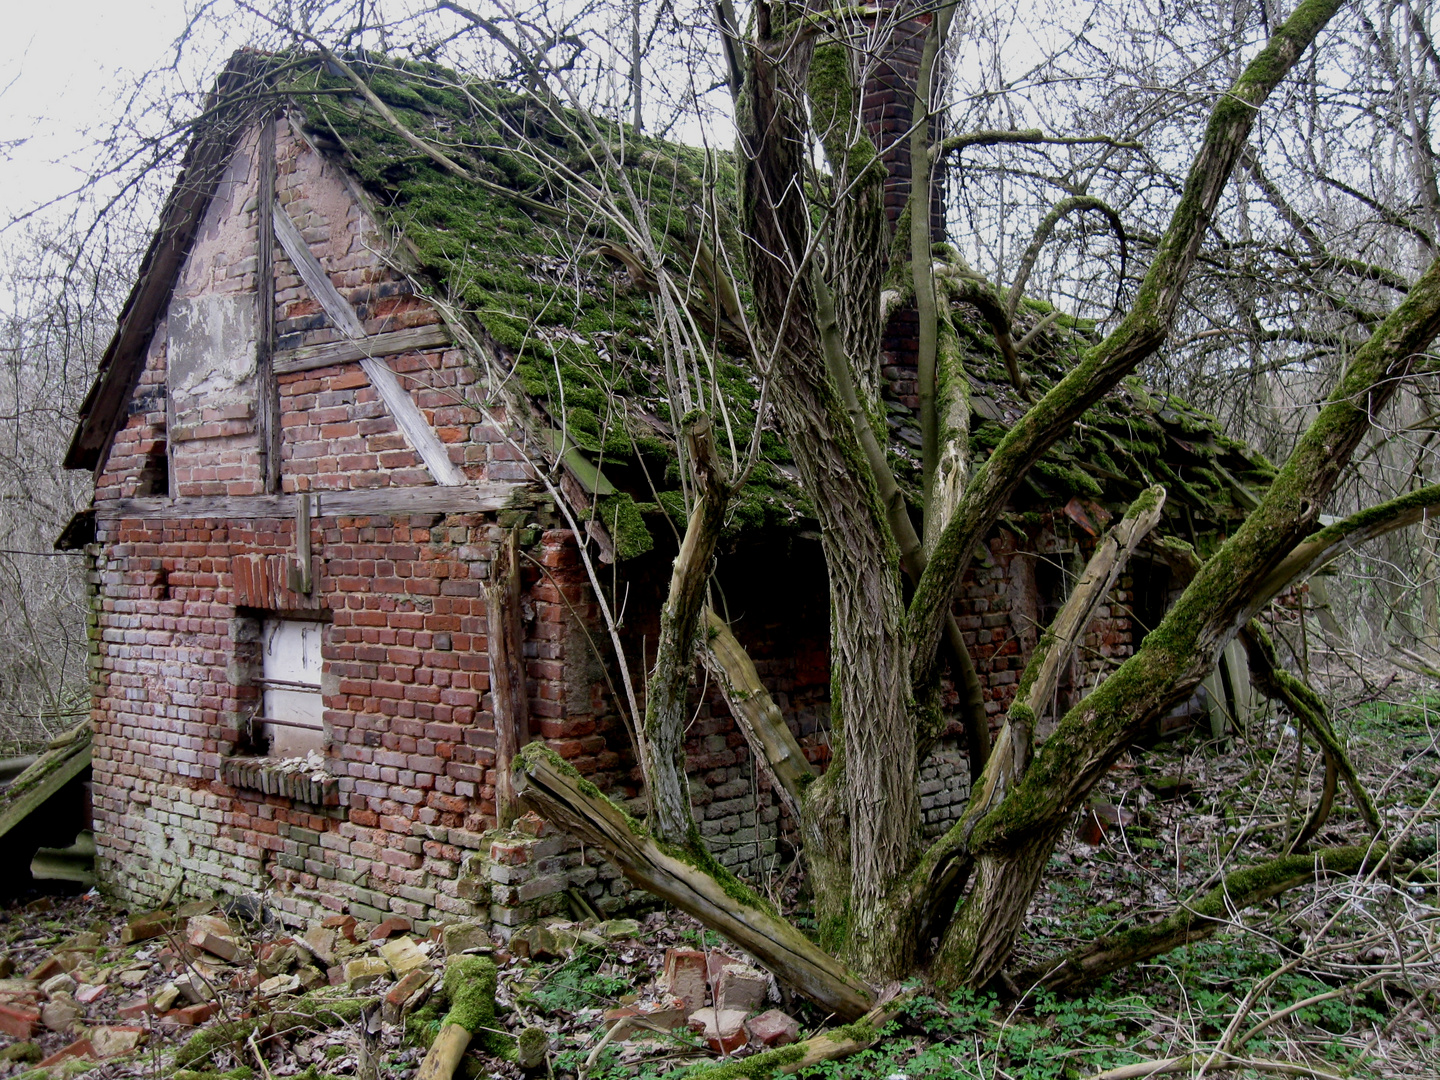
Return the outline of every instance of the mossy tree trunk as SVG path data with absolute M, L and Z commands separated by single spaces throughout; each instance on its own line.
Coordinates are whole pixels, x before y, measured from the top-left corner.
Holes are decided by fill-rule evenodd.
M 1061 718 L 1027 764 L 1022 751 L 961 824 L 927 846 L 919 838 L 918 770 L 937 729 L 940 676 L 947 656 L 985 730 L 968 654 L 950 610 L 972 555 L 1030 469 L 1080 417 L 1165 342 L 1210 220 L 1265 101 L 1340 6 L 1340 0 L 1303 0 L 1215 106 L 1176 208 L 1129 314 L 1016 422 L 982 465 L 970 470 L 942 383 L 965 378 L 937 289 L 927 223 L 912 220 L 893 246 L 881 212 L 884 172 L 861 118 L 854 26 L 824 14 L 796 21 L 794 9 L 760 5 L 737 74 L 741 225 L 757 330 L 775 412 L 820 525 L 831 598 L 832 761 L 824 776 L 787 793 L 798 800 L 821 945 L 840 957 L 834 962 L 784 929 L 772 911 L 740 895 L 692 835 L 679 741 L 699 603 L 719 521 L 704 521 L 702 496 L 678 560 L 647 715 L 653 839 L 613 817 L 581 785 L 569 790 L 531 754 L 525 796 L 607 851 L 636 880 L 751 949 L 812 996 L 856 1010 L 868 996 L 855 987 L 910 975 L 932 935 L 942 939 L 932 971 L 946 985 L 981 987 L 1002 970 L 1057 840 L 1104 772 L 1143 729 L 1194 690 L 1227 643 L 1280 588 L 1371 526 L 1360 524 L 1340 538 L 1314 532 L 1320 511 L 1356 445 L 1440 326 L 1440 269 L 1428 271 L 1362 349 L 1256 510 L 1197 574 L 1179 601 L 1129 660 Z M 873 385 L 884 312 L 880 286 L 897 287 L 894 257 L 906 262 L 922 319 L 927 501 L 918 522 L 890 469 L 883 412 Z M 934 149 L 915 136 L 911 218 L 924 199 Z M 1005 323 L 1004 305 L 988 284 L 966 282 L 983 307 Z M 934 20 L 920 70 L 928 72 L 943 43 L 944 17 Z M 826 187 L 811 170 L 810 142 L 821 145 L 832 170 Z M 1087 617 L 1079 602 L 1072 624 L 1064 624 L 1060 648 L 1077 639 Z M 914 99 L 922 113 L 932 99 L 924 76 Z M 1034 679 L 1042 690 L 1051 683 L 1041 656 Z M 1098 578 L 1088 608 L 1109 590 Z M 786 756 L 757 738 L 756 752 Z

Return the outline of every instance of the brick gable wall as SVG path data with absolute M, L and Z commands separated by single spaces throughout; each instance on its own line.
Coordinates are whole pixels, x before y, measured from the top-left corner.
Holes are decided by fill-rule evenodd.
M 369 918 L 400 912 L 421 923 L 479 913 L 506 927 L 563 905 L 563 888 L 582 887 L 595 905 L 612 910 L 630 895 L 614 870 L 559 836 L 487 836 L 495 820 L 495 717 L 489 682 L 484 591 L 496 545 L 514 526 L 523 528 L 524 651 L 532 728 L 581 772 L 621 798 L 637 798 L 640 778 L 612 686 L 618 681 L 575 543 L 540 503 L 529 512 L 337 514 L 326 509 L 325 492 L 434 486 L 355 362 L 280 377 L 283 492 L 321 492 L 311 531 L 313 592 L 291 592 L 285 572 L 298 550 L 295 518 L 150 519 L 115 515 L 116 501 L 156 493 L 157 460 L 172 496 L 251 496 L 262 490 L 252 391 L 240 348 L 212 402 L 203 377 L 176 383 L 194 404 L 186 413 L 171 398 L 171 325 L 161 318 L 125 418 L 97 475 L 92 626 L 95 821 L 102 883 L 129 904 L 155 903 L 184 872 L 186 893 L 259 892 L 288 920 L 341 909 Z M 817 545 L 794 544 L 780 557 L 759 548 L 736 554 L 727 591 L 737 631 L 810 758 L 828 761 L 828 607 Z M 371 334 L 430 324 L 438 318 L 386 259 L 387 241 L 333 169 L 281 123 L 277 134 L 278 197 Z M 696 814 L 720 861 L 757 879 L 783 871 L 794 836 L 714 688 L 697 688 L 687 746 Z M 324 619 L 322 697 L 328 742 L 322 779 L 285 777 L 237 765 L 259 697 L 254 629 L 258 609 Z M 531 468 L 498 429 L 465 403 L 478 375 L 460 350 L 440 347 L 385 357 L 468 481 L 525 480 Z M 240 312 L 255 299 L 255 134 L 243 140 L 177 285 L 172 313 Z M 1006 706 L 1033 628 L 1015 603 L 1028 549 L 1054 555 L 1072 542 L 1051 528 L 1034 537 L 999 534 L 986 561 L 972 569 L 958 614 L 976 642 L 993 716 Z M 283 257 L 276 257 L 278 347 L 319 345 L 338 338 Z M 964 804 L 967 768 L 953 738 L 927 764 L 922 794 L 927 832 L 939 832 Z M 636 679 L 669 566 L 659 552 L 621 572 L 634 579 L 627 637 Z M 1098 625 L 1096 647 L 1122 656 L 1129 624 L 1117 617 Z

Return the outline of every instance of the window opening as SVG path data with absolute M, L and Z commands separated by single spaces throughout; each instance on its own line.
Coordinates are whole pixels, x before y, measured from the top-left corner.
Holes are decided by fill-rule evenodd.
M 263 621 L 261 676 L 256 681 L 262 689 L 261 712 L 257 722 L 269 744 L 269 755 L 276 757 L 301 757 L 312 751 L 324 752 L 321 642 L 324 623 L 271 617 Z

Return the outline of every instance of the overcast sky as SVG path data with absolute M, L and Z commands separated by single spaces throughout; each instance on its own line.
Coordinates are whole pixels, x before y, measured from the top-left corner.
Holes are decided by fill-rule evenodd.
M 0 35 L 0 223 L 79 184 L 89 163 L 87 130 L 111 122 L 119 110 L 123 93 L 134 73 L 148 69 L 167 58 L 167 50 L 184 25 L 184 0 L 8 0 L 5 33 Z

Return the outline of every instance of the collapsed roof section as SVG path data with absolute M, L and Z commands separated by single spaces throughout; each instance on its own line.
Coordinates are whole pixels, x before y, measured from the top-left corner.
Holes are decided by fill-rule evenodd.
M 240 130 L 278 100 L 318 149 L 341 166 L 377 216 L 396 231 L 396 258 L 452 324 L 464 323 L 492 364 L 489 393 L 522 393 L 532 407 L 532 455 L 562 462 L 595 503 L 623 559 L 650 550 L 655 529 L 683 528 L 685 506 L 671 401 L 717 413 L 722 440 L 743 454 L 755 421 L 760 384 L 744 353 L 744 295 L 724 261 L 741 250 L 727 211 L 736 195 L 730 155 L 667 143 L 529 94 L 466 79 L 443 67 L 376 57 L 239 53 L 221 76 L 94 386 L 65 464 L 94 469 L 120 420 L 151 331 Z M 1205 547 L 1247 511 L 1274 471 L 1259 455 L 1223 435 L 1214 419 L 1131 380 L 1095 407 L 1033 469 L 1014 507 L 1021 516 L 1062 506 L 1087 532 L 1146 485 L 1162 482 L 1170 492 L 1165 530 Z M 980 461 L 1026 409 L 984 320 L 962 303 L 955 310 L 970 379 L 974 451 Z M 768 430 L 762 437 L 763 455 L 731 513 L 731 530 L 796 526 L 810 517 L 782 439 Z M 1093 338 L 1093 326 L 1026 301 L 1016 322 L 1042 322 L 1024 364 L 1040 391 L 1058 379 Z M 650 248 L 681 287 L 682 317 L 707 348 L 676 354 L 658 331 L 657 270 L 639 253 Z M 892 394 L 887 404 L 897 474 L 918 490 L 915 419 L 902 397 Z

